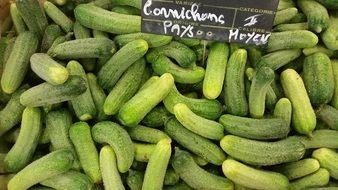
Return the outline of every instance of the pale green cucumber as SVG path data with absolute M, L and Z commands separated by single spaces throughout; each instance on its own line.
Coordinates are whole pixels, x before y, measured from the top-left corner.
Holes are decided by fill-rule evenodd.
M 307 30 L 308 28 L 308 23 L 306 22 L 302 22 L 298 23 L 294 23 L 286 24 L 282 24 L 278 25 L 273 28 L 273 31 L 278 32 L 288 31 L 297 30 Z
M 152 154 L 156 146 L 156 144 L 151 144 L 137 143 L 133 143 L 135 152 L 135 160 L 141 162 L 148 162 L 150 157 Z
M 305 56 L 308 56 L 313 54 L 318 53 L 320 52 L 325 54 L 329 57 L 332 57 L 334 53 L 334 51 L 325 47 L 326 46 L 321 45 L 317 45 L 311 48 L 304 48 L 302 51 Z
M 153 143 L 155 144 L 159 142 L 160 140 L 165 139 L 170 139 L 169 136 L 160 130 L 147 127 L 139 125 L 140 126 L 137 126 L 128 130 L 128 132 L 132 140 L 140 141 L 142 142 Z
M 73 31 L 73 21 L 66 16 L 60 9 L 53 4 L 47 1 L 46 0 L 43 5 L 45 11 L 47 15 L 67 33 Z
M 14 26 L 17 33 L 19 34 L 25 31 L 27 31 L 27 28 L 25 23 L 22 18 L 20 13 L 17 8 L 16 3 L 12 3 L 10 6 L 10 13 L 13 23 Z
M 313 187 L 324 186 L 328 184 L 330 177 L 329 173 L 326 169 L 320 168 L 317 172 L 291 182 L 289 186 L 289 189 L 296 190 L 309 189 L 307 188 Z
M 338 154 L 335 150 L 331 149 L 323 148 L 321 148 L 316 150 L 312 153 L 312 157 L 318 160 L 320 164 L 321 167 L 327 169 L 329 172 L 331 177 L 335 179 L 338 179 Z
M 276 117 L 281 118 L 286 122 L 286 126 L 290 126 L 291 122 L 292 114 L 292 105 L 289 99 L 285 98 L 280 98 L 276 104 L 273 114 Z
M 285 23 L 289 23 L 287 22 L 289 21 L 298 13 L 298 9 L 294 7 L 289 7 L 291 8 L 287 8 L 282 10 L 278 10 L 275 15 L 274 23 L 273 24 L 274 26 L 277 25 Z
M 301 56 L 302 52 L 300 49 L 291 49 L 287 50 L 282 50 L 267 54 L 261 57 L 258 61 L 256 65 L 256 67 L 260 68 L 261 67 L 268 67 L 274 70 L 276 70 L 285 65 L 296 59 L 300 56 Z

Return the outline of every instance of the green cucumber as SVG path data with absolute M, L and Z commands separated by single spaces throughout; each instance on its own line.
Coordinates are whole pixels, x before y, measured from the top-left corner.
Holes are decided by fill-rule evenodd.
M 193 112 L 190 110 L 188 106 L 182 103 L 179 103 L 174 106 L 174 111 L 176 119 L 186 128 L 191 131 L 206 138 L 216 140 L 220 140 L 224 135 L 224 129 L 222 125 L 215 121 L 206 119 L 197 115 Z
M 130 189 L 131 190 L 141 190 L 142 188 L 144 173 L 139 171 L 133 170 L 129 170 L 129 172 L 126 180 L 127 182 L 127 184 Z
M 192 190 L 194 189 L 189 186 L 184 182 L 179 182 L 181 183 L 178 183 L 174 185 L 170 186 L 167 186 L 163 189 L 166 190 Z
M 66 68 L 61 65 L 46 54 L 40 53 L 35 53 L 30 57 L 31 68 L 39 77 L 43 79 L 49 83 L 53 85 L 58 85 L 62 84 L 66 82 L 69 76 L 69 73 Z
M 306 22 L 301 22 L 299 23 L 295 23 L 285 24 L 281 24 L 274 27 L 273 30 L 275 32 L 291 31 L 294 30 L 307 30 L 308 28 L 308 23 Z
M 46 52 L 47 52 L 49 48 L 53 45 L 53 43 L 56 39 L 62 35 L 63 35 L 61 28 L 57 25 L 53 24 L 47 26 L 42 39 L 40 51 L 45 53 Z
M 139 39 L 143 39 L 144 40 L 149 44 L 149 48 L 154 48 L 162 46 L 169 44 L 172 40 L 173 37 L 169 36 L 160 35 L 144 33 L 130 33 L 132 34 L 127 34 L 119 35 L 114 38 L 114 40 L 116 43 L 120 48 L 132 41 Z
M 321 168 L 317 171 L 317 172 L 291 182 L 289 186 L 289 189 L 296 190 L 309 189 L 307 188 L 313 187 L 324 186 L 328 184 L 329 182 L 330 176 L 328 170 Z
M 254 47 L 249 47 L 247 50 L 248 54 L 248 58 L 249 62 L 252 67 L 256 67 L 256 65 L 258 61 L 263 55 L 263 51 L 261 49 Z
M 43 6 L 45 11 L 48 16 L 57 24 L 67 33 L 73 31 L 73 21 L 68 18 L 60 9 L 53 4 L 47 1 L 43 3 Z
M 292 105 L 292 124 L 298 133 L 303 134 L 310 136 L 316 125 L 316 116 L 311 104 L 310 100 L 304 85 L 303 81 L 299 74 L 293 69 L 288 69 L 283 71 L 281 75 L 281 83 L 283 87 L 286 97 L 291 101 Z
M 167 56 L 161 55 L 153 62 L 151 62 L 152 68 L 156 74 L 161 75 L 165 73 L 169 73 L 173 75 L 175 82 L 186 84 L 193 84 L 202 81 L 204 77 L 205 73 L 205 72 L 204 68 L 198 66 L 193 68 L 184 68 L 177 65 L 170 60 Z
M 203 189 L 224 190 L 233 190 L 234 188 L 234 184 L 229 180 L 223 177 L 218 176 L 208 172 L 196 164 L 191 154 L 190 154 L 186 151 L 175 148 L 175 153 L 172 162 L 172 166 L 177 174 L 182 178 L 184 182 L 185 182 L 191 187 L 195 189 Z
M 278 10 L 275 15 L 274 23 L 273 24 L 274 26 L 277 25 L 285 23 L 289 23 L 287 22 L 289 21 L 298 13 L 298 9 L 294 7 L 289 7 L 291 8 L 287 8 L 282 10 Z
M 121 177 L 118 170 L 116 156 L 113 149 L 108 145 L 102 147 L 100 153 L 100 167 L 102 175 L 104 187 L 105 187 L 105 190 L 123 190 L 125 189 L 122 182 Z
M 274 165 L 283 163 L 296 161 L 300 160 L 303 156 L 305 152 L 305 147 L 299 138 L 293 137 L 289 137 L 280 141 L 270 142 L 257 141 L 231 135 L 227 135 L 221 140 L 220 144 L 223 150 L 230 156 L 245 163 L 253 165 L 266 166 Z
M 172 150 L 171 149 L 171 139 L 162 139 L 157 143 L 155 148 L 149 159 L 145 172 L 143 181 L 142 190 L 146 190 L 150 189 L 155 190 L 161 190 L 163 187 L 164 180 L 167 168 L 170 158 Z
M 70 40 L 71 40 L 71 39 L 73 35 L 73 33 L 69 33 L 63 36 L 60 36 L 56 37 L 54 41 L 53 41 L 51 45 L 47 51 L 47 54 L 51 56 L 53 55 L 53 52 L 54 50 L 58 45 Z
M 315 46 L 318 42 L 318 37 L 313 33 L 309 31 L 305 30 L 292 30 L 294 31 L 274 32 L 272 33 L 269 39 L 268 48 L 267 46 L 267 51 L 270 52 L 278 50 L 289 49 L 296 49 L 307 48 Z
M 90 178 L 94 183 L 100 183 L 102 179 L 99 162 L 99 157 L 98 152 L 95 146 L 94 142 L 92 138 L 90 126 L 87 123 L 83 122 L 77 122 L 72 125 L 69 130 L 69 135 L 71 140 L 74 145 L 77 154 L 82 167 L 84 171 Z
M 17 33 L 18 34 L 23 33 L 21 32 L 27 31 L 27 29 L 26 25 L 23 20 L 20 13 L 17 8 L 16 3 L 12 3 L 10 6 L 10 13 L 13 23 L 14 26 Z
M 99 84 L 105 89 L 110 89 L 114 87 L 116 83 L 125 71 L 134 63 L 145 55 L 148 50 L 148 46 L 147 42 L 141 39 L 140 39 L 133 41 L 124 46 L 112 56 L 110 60 L 104 65 L 102 67 L 98 73 L 98 76 L 97 74 Z
M 17 90 L 23 81 L 29 67 L 29 60 L 38 47 L 38 40 L 34 33 L 30 32 L 24 32 L 19 34 L 15 41 L 13 48 L 8 59 L 5 64 L 4 70 L 2 74 L 1 83 L 2 90 L 6 93 L 11 94 Z
M 113 4 L 116 5 L 126 5 L 134 7 L 139 9 L 143 8 L 141 6 L 141 0 L 112 0 Z
M 331 59 L 333 73 L 334 75 L 334 83 L 335 85 L 334 90 L 334 94 L 332 100 L 330 104 L 335 108 L 338 109 L 338 60 L 334 60 L 336 59 L 332 60 Z
M 55 189 L 72 190 L 76 189 L 80 190 L 91 189 L 93 186 L 93 184 L 89 177 L 84 174 L 77 171 L 74 171 L 70 170 L 70 171 L 57 175 L 40 182 L 40 184 Z
M 89 2 L 98 7 L 100 7 L 107 10 L 112 9 L 110 8 L 114 5 L 113 4 L 111 0 L 96 0 Z
M 247 59 L 247 51 L 243 49 L 238 49 L 231 55 L 228 63 L 226 71 L 226 75 L 224 85 L 224 101 L 227 108 L 227 112 L 234 115 L 243 116 L 247 115 L 249 107 L 248 104 L 248 99 L 247 101 L 245 90 L 244 75 Z
M 297 4 L 298 6 L 307 17 L 309 28 L 311 30 L 317 33 L 320 33 L 326 29 L 329 25 L 329 15 L 327 9 L 322 5 L 316 1 L 314 0 L 297 0 Z
M 170 139 L 169 136 L 160 130 L 147 127 L 139 125 L 140 126 L 137 126 L 128 130 L 128 132 L 132 140 L 140 141 L 142 142 L 153 143 L 155 144 L 159 142 L 160 140 L 165 139 Z
M 22 117 L 20 133 L 14 145 L 11 149 L 7 154 L 4 161 L 6 171 L 11 172 L 17 172 L 24 168 L 30 162 L 32 158 L 39 141 L 42 129 L 42 122 L 41 118 L 42 116 L 40 108 L 26 108 L 23 113 Z
M 301 12 L 298 12 L 297 15 L 292 18 L 289 22 L 289 23 L 293 24 L 291 23 L 295 23 L 306 22 L 307 24 L 307 18 L 305 14 Z
M 229 55 L 230 51 L 228 45 L 224 43 L 213 43 L 210 48 L 209 54 L 208 57 L 207 62 L 204 79 L 203 82 L 203 93 L 206 98 L 211 99 L 215 99 L 220 95 L 223 88 L 223 84 L 225 76 L 227 65 Z M 238 63 L 239 64 L 242 62 Z
M 148 162 L 150 157 L 152 154 L 156 146 L 156 144 L 151 144 L 137 143 L 133 143 L 135 152 L 135 160 L 141 162 Z
M 120 6 L 115 6 L 112 8 L 112 12 L 119 13 L 119 14 L 132 15 L 141 15 L 141 10 L 134 7 L 129 6 L 125 5 L 118 5 Z
M 203 158 L 209 162 L 215 165 L 221 165 L 223 161 L 224 161 L 226 157 L 223 151 L 215 144 L 211 141 L 192 132 L 182 126 L 175 118 L 171 118 L 166 122 L 165 127 L 165 132 L 175 141 L 179 144 L 181 145 L 195 154 Z
M 293 162 L 288 163 L 277 166 L 272 169 L 275 171 L 283 174 L 290 180 L 292 180 L 300 178 L 313 173 L 317 171 L 321 166 L 318 161 L 318 160 L 311 158 L 307 158 L 299 161 Z
M 175 37 L 174 40 L 185 45 L 189 47 L 191 47 L 196 46 L 201 44 L 199 43 L 201 43 L 199 39 L 185 38 Z
M 246 138 L 259 140 L 278 139 L 287 137 L 290 130 L 290 126 L 281 118 L 275 118 L 257 119 L 241 117 L 228 114 L 220 116 L 219 121 L 224 127 L 227 132 L 231 134 Z
M 158 106 L 153 109 L 146 115 L 142 121 L 142 123 L 149 127 L 155 128 L 159 128 L 163 126 L 164 126 L 165 122 L 168 120 L 171 115 L 171 113 L 163 106 Z
M 9 181 L 8 186 L 8 190 L 25 190 L 32 186 L 45 180 L 49 178 L 68 171 L 71 167 L 73 162 L 74 156 L 70 150 L 62 149 L 64 150 L 58 150 L 48 154 L 35 161 L 31 163 L 18 173 Z
M 290 49 L 288 50 L 281 50 L 267 54 L 261 57 L 258 61 L 256 65 L 256 67 L 260 68 L 261 67 L 268 67 L 274 70 L 276 70 L 285 65 L 296 59 L 301 56 L 302 52 L 300 49 Z
M 262 118 L 264 114 L 265 110 L 265 103 L 267 91 L 274 79 L 275 75 L 272 69 L 271 69 L 267 67 L 262 67 L 257 70 L 252 80 L 252 83 L 250 88 L 249 97 L 249 107 L 250 115 L 254 118 Z
M 311 138 L 305 137 L 300 137 L 300 139 L 307 149 L 318 148 L 328 148 L 337 149 L 338 147 L 338 141 L 337 139 L 338 131 L 325 129 L 320 129 L 322 130 L 315 130 Z
M 318 160 L 320 164 L 321 167 L 327 169 L 329 172 L 331 177 L 335 179 L 338 179 L 338 153 L 334 150 L 325 148 L 321 148 L 314 151 L 313 150 L 312 157 Z
M 135 95 L 140 86 L 141 81 L 146 64 L 144 59 L 142 57 L 141 59 L 137 61 L 127 69 L 110 92 L 105 101 L 103 107 L 104 113 L 108 115 L 113 115 L 117 114 L 121 107 L 129 100 Z
M 305 56 L 307 56 L 320 52 L 325 54 L 329 57 L 332 57 L 334 53 L 334 51 L 330 49 L 327 49 L 325 46 L 321 45 L 317 45 L 311 48 L 304 48 L 302 51 Z
M 321 34 L 321 38 L 323 42 L 326 46 L 327 47 L 332 50 L 338 50 L 338 39 L 337 41 L 338 35 L 337 36 L 338 30 L 338 17 L 331 16 L 329 21 L 330 23 L 328 28 Z
M 304 83 L 308 93 L 311 103 L 315 105 L 325 104 L 331 101 L 334 93 L 334 78 L 333 74 L 332 65 L 330 59 L 326 54 L 322 53 L 316 53 L 305 58 L 303 66 L 303 77 Z
M 198 99 L 189 98 L 184 96 L 177 90 L 175 86 L 171 89 L 171 90 L 168 95 L 164 100 L 163 102 L 165 106 L 170 113 L 174 113 L 174 106 L 178 103 L 183 103 L 187 105 L 193 112 L 200 116 L 204 117 L 204 118 L 213 120 L 219 118 L 223 110 L 222 111 L 222 106 L 219 101 L 216 100 Z
M 293 0 L 280 0 L 278 4 L 278 6 L 277 10 L 281 10 L 293 7 L 295 7 L 295 2 L 294 4 Z
M 242 185 L 249 188 L 267 190 L 275 189 L 286 190 L 288 189 L 289 182 L 287 178 L 283 175 L 279 173 L 253 168 L 237 161 L 232 159 L 228 159 L 223 162 L 222 166 L 222 170 L 225 176 L 234 182 L 234 183 Z
M 106 143 L 112 146 L 117 158 L 117 164 L 119 172 L 124 173 L 128 171 L 132 164 L 134 159 L 134 147 L 131 139 L 126 130 L 124 129 L 119 125 L 115 123 L 108 121 L 103 121 L 105 122 L 100 122 L 95 125 L 92 129 L 92 135 L 95 142 L 100 143 Z
M 328 105 L 322 105 L 317 112 L 317 117 L 331 128 L 331 129 L 338 130 L 338 110 Z
M 172 186 L 178 184 L 180 179 L 179 175 L 171 168 L 168 168 L 165 175 L 163 184 L 166 186 Z
M 280 98 L 276 104 L 273 114 L 275 117 L 282 118 L 286 124 L 286 126 L 290 126 L 291 122 L 292 114 L 292 105 L 289 99 L 285 98 Z
M 118 117 L 121 123 L 126 126 L 131 127 L 135 126 L 155 107 L 167 96 L 169 92 L 172 88 L 174 84 L 174 79 L 172 75 L 168 73 L 164 73 L 158 80 L 154 82 L 144 89 L 140 91 L 125 104 L 121 108 L 119 111 Z M 144 101 L 146 97 L 147 101 Z
M 118 34 L 136 33 L 141 31 L 141 16 L 127 15 L 121 14 L 108 11 L 96 6 L 88 4 L 81 4 L 76 7 L 74 11 L 75 17 L 77 21 L 78 21 L 83 25 L 89 28 L 102 31 Z

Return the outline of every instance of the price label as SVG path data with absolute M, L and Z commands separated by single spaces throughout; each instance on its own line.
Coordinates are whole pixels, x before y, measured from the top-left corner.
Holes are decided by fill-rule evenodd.
M 271 34 L 274 19 L 279 0 L 195 0 L 142 0 L 142 32 L 149 33 L 176 36 L 184 38 L 193 38 L 216 41 L 234 42 L 247 44 L 266 45 Z

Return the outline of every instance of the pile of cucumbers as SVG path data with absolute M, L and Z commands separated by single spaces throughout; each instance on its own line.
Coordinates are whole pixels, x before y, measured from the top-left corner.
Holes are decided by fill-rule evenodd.
M 338 190 L 338 0 L 280 0 L 269 42 L 266 48 L 231 43 L 213 42 L 141 33 L 141 0 L 103 0 L 87 1 L 55 0 L 40 2 L 36 0 L 16 0 L 10 6 L 10 14 L 1 26 L 0 52 L 0 190 L 101 190 L 162 190 L 248 190 L 252 189 L 267 190 Z

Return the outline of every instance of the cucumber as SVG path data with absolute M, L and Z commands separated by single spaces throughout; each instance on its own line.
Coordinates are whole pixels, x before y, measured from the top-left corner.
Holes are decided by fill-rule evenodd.
M 307 56 L 320 52 L 326 54 L 328 57 L 332 57 L 334 53 L 334 51 L 326 48 L 327 47 L 325 47 L 321 45 L 317 45 L 311 48 L 305 48 L 302 50 L 304 55 Z
M 50 56 L 54 55 L 53 54 L 53 52 L 57 45 L 58 46 L 60 44 L 61 44 L 67 41 L 71 40 L 71 39 L 73 35 L 73 33 L 69 33 L 63 36 L 56 37 L 56 38 L 52 43 L 52 44 L 48 50 L 47 49 L 47 54 Z
M 311 138 L 304 137 L 300 137 L 300 139 L 307 149 L 318 148 L 328 148 L 337 149 L 338 147 L 338 142 L 337 138 L 338 132 L 334 130 L 323 129 L 321 130 L 315 130 Z
M 107 32 L 117 34 L 123 34 L 141 32 L 141 16 L 127 15 L 121 14 L 108 11 L 90 4 L 82 4 L 77 6 L 74 10 L 76 20 L 86 27 L 93 29 Z
M 164 180 L 167 168 L 170 158 L 172 150 L 171 149 L 171 139 L 162 139 L 157 143 L 155 148 L 149 159 L 145 172 L 143 181 L 142 190 L 146 190 L 150 189 L 155 190 L 161 190 L 163 187 Z
M 247 59 L 247 51 L 243 49 L 239 49 L 233 53 L 230 57 L 227 67 L 226 75 L 224 85 L 224 101 L 227 108 L 227 112 L 234 115 L 243 116 L 247 115 L 248 111 L 248 99 L 247 101 L 245 90 L 244 75 Z
M 0 111 L 0 136 L 2 136 L 8 131 L 16 125 L 20 123 L 22 116 L 22 114 L 25 108 L 20 102 L 20 97 L 24 92 L 26 90 L 30 87 L 25 85 L 12 94 L 11 98 L 4 108 Z
M 197 83 L 203 80 L 205 73 L 205 72 L 204 68 L 198 66 L 193 68 L 184 68 L 177 65 L 170 60 L 167 56 L 161 55 L 153 62 L 151 62 L 152 68 L 156 74 L 161 75 L 165 73 L 169 73 L 173 75 L 175 82 L 186 84 L 192 84 Z
M 295 23 L 306 22 L 307 24 L 307 18 L 305 14 L 301 12 L 298 12 L 297 15 L 292 18 L 289 22 L 289 23 L 293 24 L 291 23 Z
M 90 178 L 94 183 L 100 183 L 102 179 L 99 162 L 99 156 L 92 137 L 91 132 L 90 126 L 87 123 L 83 122 L 77 122 L 72 125 L 69 130 L 69 135 L 71 140 L 74 145 L 77 154 L 82 167 L 84 171 Z
M 201 40 L 198 39 L 186 38 L 175 37 L 174 40 L 185 45 L 189 47 L 197 46 L 200 45 L 201 41 Z
M 98 7 L 100 7 L 107 10 L 112 9 L 110 8 L 114 5 L 113 4 L 111 0 L 95 0 L 90 2 L 88 2 Z
M 10 8 L 10 13 L 13 23 L 14 26 L 17 34 L 19 34 L 23 32 L 27 31 L 27 29 L 26 25 L 23 20 L 20 13 L 17 8 L 16 3 L 11 3 Z
M 331 16 L 330 19 L 330 23 L 328 28 L 321 34 L 321 38 L 324 43 L 326 46 L 327 47 L 332 50 L 338 50 L 338 39 L 337 41 L 338 35 L 337 36 L 338 30 L 338 17 Z
M 293 17 L 297 15 L 298 11 L 298 9 L 294 7 L 289 7 L 291 8 L 287 8 L 282 10 L 278 10 L 275 15 L 275 18 L 273 24 L 274 26 L 277 25 L 285 23 L 288 23 Z
M 127 182 L 127 184 L 130 189 L 131 190 L 141 190 L 142 188 L 144 173 L 139 171 L 133 170 L 129 170 L 129 172 L 126 180 Z
M 69 76 L 69 73 L 66 68 L 61 65 L 46 54 L 40 53 L 35 53 L 30 57 L 31 68 L 33 71 L 35 73 L 41 78 L 47 82 L 53 85 L 58 85 L 62 84 L 66 82 Z
M 300 178 L 308 175 L 313 173 L 317 171 L 321 166 L 318 161 L 318 160 L 311 158 L 307 158 L 296 162 L 292 162 L 280 165 L 273 168 L 274 171 L 284 174 L 289 180 L 292 180 Z
M 28 165 L 32 158 L 39 141 L 42 129 L 42 122 L 41 118 L 42 116 L 40 108 L 26 108 L 23 113 L 22 117 L 20 133 L 14 145 L 11 149 L 7 154 L 4 161 L 5 168 L 7 172 L 18 172 L 22 169 L 27 165 Z
M 331 128 L 331 129 L 338 130 L 338 110 L 328 105 L 322 105 L 317 112 L 317 117 Z
M 141 15 L 141 10 L 134 7 L 129 6 L 125 5 L 118 5 L 120 6 L 115 6 L 112 8 L 112 12 L 119 13 L 119 14 L 132 15 Z
M 52 3 L 47 1 L 43 3 L 43 6 L 45 11 L 48 16 L 57 24 L 67 33 L 73 31 L 73 21 L 68 18 L 61 10 Z
M 101 68 L 97 75 L 99 84 L 105 89 L 109 89 L 113 88 L 118 80 L 127 69 L 134 63 L 145 55 L 148 50 L 148 46 L 147 42 L 141 39 L 137 40 L 136 40 L 129 43 L 123 47 L 113 55 L 111 59 Z
M 266 142 L 251 140 L 236 136 L 232 135 L 227 135 L 220 141 L 221 148 L 231 157 L 248 164 L 262 166 L 267 166 L 296 161 L 300 160 L 303 156 L 305 152 L 305 147 L 299 138 L 293 137 L 289 137 L 285 139 L 279 141 L 271 142 Z
M 220 95 L 223 88 L 223 84 L 225 76 L 227 65 L 229 55 L 230 51 L 228 45 L 224 43 L 213 43 L 210 48 L 209 54 L 208 57 L 207 62 L 204 79 L 203 82 L 203 93 L 206 98 L 211 99 L 215 99 Z M 241 63 L 240 61 L 239 64 Z
M 68 171 L 71 167 L 73 162 L 74 156 L 70 150 L 62 149 L 64 150 L 58 150 L 48 154 L 35 161 L 31 163 L 18 173 L 9 181 L 8 186 L 8 190 L 24 190 L 28 188 L 49 178 Z
M 108 115 L 113 115 L 117 114 L 121 107 L 130 99 L 135 95 L 140 86 L 141 81 L 143 74 L 145 70 L 145 64 L 146 66 L 145 59 L 141 58 L 128 68 L 110 92 L 105 101 L 103 107 L 104 113 Z
M 131 127 L 135 126 L 142 121 L 143 118 L 167 96 L 169 92 L 172 88 L 174 84 L 174 79 L 172 75 L 168 73 L 164 73 L 158 80 L 154 82 L 144 89 L 140 91 L 125 104 L 121 108 L 119 111 L 118 117 L 121 123 L 126 126 Z M 147 101 L 144 101 L 146 97 Z
M 327 169 L 329 172 L 331 177 L 335 179 L 338 179 L 338 153 L 335 151 L 331 149 L 323 148 L 321 148 L 314 151 L 313 150 L 312 157 L 318 160 L 320 164 L 321 167 Z
M 100 153 L 100 167 L 102 175 L 104 187 L 105 187 L 105 190 L 123 190 L 125 189 L 122 182 L 121 177 L 118 171 L 117 165 L 116 156 L 113 149 L 108 145 L 107 145 L 103 147 L 102 146 Z
M 290 130 L 290 126 L 281 118 L 275 118 L 257 119 L 241 117 L 228 114 L 220 116 L 219 122 L 224 126 L 226 132 L 235 135 L 246 138 L 260 140 L 278 139 L 287 137 Z
M 138 91 L 139 92 L 145 89 L 150 86 L 154 83 L 160 79 L 160 77 L 155 75 L 156 76 L 153 76 L 147 79 L 142 85 Z
M 172 186 L 178 184 L 180 179 L 179 175 L 173 170 L 175 169 L 169 168 L 168 168 L 165 175 L 163 184 L 166 186 Z
M 216 100 L 198 99 L 189 98 L 184 96 L 177 90 L 175 86 L 171 89 L 171 90 L 168 95 L 163 101 L 164 104 L 167 109 L 170 113 L 174 113 L 174 106 L 178 103 L 183 103 L 187 105 L 192 111 L 198 115 L 207 119 L 215 120 L 215 119 L 219 118 L 223 110 L 222 111 L 222 106 L 219 101 Z
M 132 34 L 127 34 L 119 35 L 114 38 L 114 40 L 116 43 L 120 48 L 132 41 L 139 39 L 142 39 L 148 42 L 149 48 L 154 48 L 162 46 L 169 44 L 172 40 L 173 37 L 171 36 L 158 35 L 154 34 L 142 33 L 130 33 Z
M 290 183 L 289 188 L 289 189 L 296 190 L 307 189 L 311 187 L 325 186 L 326 185 L 329 183 L 329 179 L 330 177 L 329 173 L 326 169 L 320 168 L 317 172 L 296 180 Z
M 272 69 L 272 70 L 276 70 L 282 67 L 287 64 L 296 59 L 302 55 L 302 51 L 299 49 L 289 49 L 287 50 L 281 50 L 267 54 L 261 57 L 258 61 L 256 65 L 256 67 L 260 68 L 261 67 L 268 67 Z
M 80 190 L 91 189 L 93 188 L 93 184 L 90 179 L 89 177 L 84 174 L 77 171 L 74 171 L 70 170 L 70 171 L 57 175 L 40 182 L 40 184 L 55 189 L 72 190 L 76 189 Z
M 271 69 L 267 67 L 262 67 L 258 69 L 253 78 L 252 81 L 249 94 L 249 107 L 250 115 L 254 118 L 261 118 L 264 116 L 265 108 L 265 103 L 267 91 L 274 79 L 275 75 L 272 69 Z
M 111 54 L 115 51 L 114 42 L 109 39 L 101 38 L 87 38 L 83 39 L 79 39 L 73 40 L 56 45 L 52 53 L 52 57 L 54 57 L 60 59 L 71 59 L 92 58 L 101 58 Z
M 336 0 L 316 0 L 319 2 L 323 5 L 328 9 L 337 10 L 338 8 L 338 3 L 337 5 L 338 1 Z
M 156 144 L 157 143 L 161 140 L 164 139 L 170 139 L 168 135 L 161 131 L 160 130 L 147 127 L 139 125 L 139 126 L 129 129 L 128 132 L 132 140 Z
M 223 177 L 218 176 L 208 172 L 196 164 L 191 154 L 186 151 L 175 148 L 175 153 L 172 162 L 172 167 L 173 167 L 175 171 L 180 177 L 185 182 L 191 187 L 195 189 L 208 189 L 219 190 L 233 190 L 234 188 L 234 184 L 229 180 Z
M 296 49 L 307 48 L 315 46 L 318 42 L 318 37 L 313 33 L 309 31 L 305 30 L 292 30 L 294 31 L 274 32 L 272 33 L 269 39 L 268 48 L 267 46 L 267 51 L 270 52 L 278 50 L 289 49 Z
M 224 129 L 222 125 L 215 121 L 206 119 L 197 115 L 193 112 L 190 110 L 188 106 L 182 103 L 179 103 L 174 106 L 174 111 L 176 119 L 186 128 L 191 131 L 203 137 L 214 140 L 220 140 L 224 135 Z
M 91 119 L 95 117 L 97 113 L 97 112 L 92 96 L 89 86 L 85 71 L 81 65 L 81 64 L 76 61 L 70 61 L 67 65 L 67 70 L 69 71 L 70 75 L 76 75 L 80 77 L 85 80 L 87 90 L 82 94 L 75 98 L 71 100 L 71 103 L 77 117 L 82 121 L 86 121 Z
M 234 183 L 242 185 L 249 188 L 267 190 L 275 189 L 286 190 L 288 189 L 289 182 L 287 178 L 283 175 L 279 173 L 253 168 L 232 159 L 228 159 L 223 162 L 222 166 L 222 170 L 225 176 L 234 182 Z
M 113 4 L 116 5 L 126 5 L 134 7 L 139 9 L 143 8 L 141 6 L 142 1 L 141 3 L 141 0 L 112 0 Z
M 277 10 L 281 10 L 293 7 L 295 7 L 295 3 L 291 0 L 282 0 L 280 1 L 279 1 L 278 5 Z
M 280 98 L 276 104 L 273 114 L 276 117 L 282 118 L 286 124 L 286 126 L 290 126 L 291 122 L 292 114 L 292 105 L 289 99 L 285 98 Z
M 256 67 L 256 64 L 258 61 L 263 55 L 263 51 L 261 49 L 254 47 L 250 47 L 248 48 L 247 49 L 248 55 L 248 59 L 250 64 L 252 67 Z
M 182 126 L 175 118 L 170 118 L 165 124 L 165 132 L 175 141 L 179 144 L 181 145 L 195 154 L 203 158 L 209 162 L 215 165 L 221 165 L 223 161 L 224 161 L 226 157 L 223 151 L 215 144 L 211 141 L 192 132 Z
M 156 146 L 156 144 L 151 144 L 137 143 L 133 143 L 135 152 L 135 160 L 141 162 L 148 162 L 150 157 L 152 154 Z
M 316 53 L 305 58 L 303 66 L 303 77 L 304 83 L 308 93 L 311 103 L 315 105 L 325 104 L 331 101 L 334 93 L 334 78 L 333 74 L 332 65 L 330 59 L 326 54 L 322 53 Z
M 38 47 L 38 40 L 34 33 L 30 32 L 24 32 L 19 34 L 15 41 L 13 48 L 10 54 L 8 59 L 5 64 L 6 65 L 2 74 L 1 83 L 2 90 L 6 93 L 11 94 L 17 90 L 23 81 L 29 67 L 29 60 Z
M 311 30 L 317 33 L 321 33 L 322 31 L 326 30 L 329 25 L 329 15 L 327 9 L 322 5 L 316 1 L 314 0 L 297 0 L 297 4 L 298 6 L 307 17 L 309 28 Z
M 155 128 L 159 128 L 163 126 L 164 126 L 165 122 L 168 120 L 171 115 L 171 113 L 163 106 L 158 106 L 153 109 L 146 115 L 142 121 L 143 124 L 149 127 Z
M 58 25 L 52 24 L 47 26 L 42 39 L 41 45 L 40 52 L 46 53 L 51 46 L 52 46 L 54 41 L 59 37 L 63 35 L 63 33 L 61 29 Z
M 64 84 L 55 86 L 48 83 L 43 83 L 29 89 L 23 93 L 20 97 L 20 103 L 25 106 L 32 107 L 36 107 L 49 105 L 63 102 L 71 100 L 77 97 L 82 94 L 86 91 L 86 83 L 84 79 L 78 76 L 70 76 L 68 80 Z
M 38 37 L 42 37 L 46 28 L 48 24 L 48 23 L 47 19 L 43 10 L 39 5 L 39 1 L 35 0 L 19 0 L 17 1 L 16 2 L 17 8 L 19 12 L 27 26 L 29 30 L 36 34 Z
M 134 147 L 130 138 L 130 137 L 125 129 L 124 129 L 119 125 L 115 123 L 108 121 L 103 121 L 105 122 L 100 122 L 94 125 L 92 129 L 92 135 L 95 142 L 100 143 L 106 143 L 112 146 L 117 158 L 117 164 L 119 172 L 124 173 L 128 171 L 128 170 L 131 166 L 133 162 L 134 156 Z
M 308 28 L 308 23 L 306 22 L 301 22 L 299 23 L 295 23 L 285 24 L 281 24 L 274 27 L 273 30 L 275 32 L 280 32 L 296 30 L 307 30 Z
M 283 87 L 286 97 L 291 101 L 292 105 L 292 124 L 295 129 L 298 133 L 308 135 L 306 136 L 311 136 L 312 132 L 316 125 L 316 116 L 313 109 L 302 79 L 296 71 L 292 69 L 288 69 L 283 71 L 281 75 L 281 83 Z
M 335 108 L 338 109 L 338 60 L 334 60 L 336 59 L 332 60 L 331 59 L 333 73 L 334 75 L 334 83 L 335 85 L 334 90 L 334 94 L 332 100 L 330 104 Z
M 163 189 L 166 190 L 192 190 L 194 189 L 189 186 L 184 182 L 180 182 L 180 183 L 170 186 L 167 186 Z

